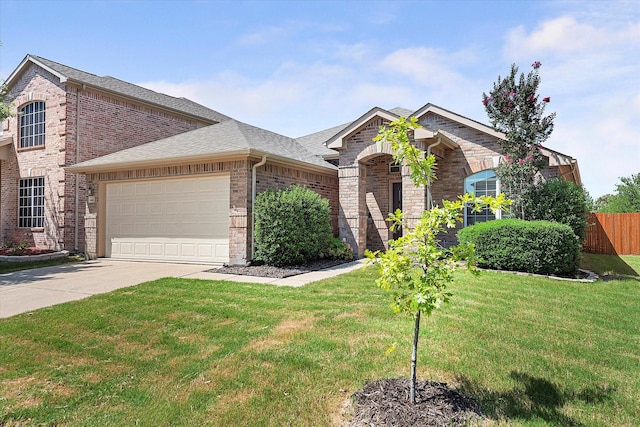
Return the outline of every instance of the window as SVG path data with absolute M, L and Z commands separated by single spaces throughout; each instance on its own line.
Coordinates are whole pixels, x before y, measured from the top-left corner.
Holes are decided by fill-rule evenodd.
M 45 143 L 45 103 L 41 101 L 37 101 L 26 105 L 20 111 L 20 139 L 19 148 L 25 148 L 43 146 Z
M 20 179 L 19 188 L 19 207 L 18 226 L 22 228 L 40 228 L 44 227 L 44 177 L 30 178 Z
M 472 175 L 466 178 L 464 184 L 464 189 L 466 193 L 472 193 L 478 196 L 491 196 L 496 197 L 499 193 L 499 182 L 493 170 L 485 170 Z M 500 218 L 500 212 L 492 213 L 490 209 L 486 208 L 478 212 L 474 212 L 470 206 L 465 209 L 464 222 L 465 226 L 488 221 Z

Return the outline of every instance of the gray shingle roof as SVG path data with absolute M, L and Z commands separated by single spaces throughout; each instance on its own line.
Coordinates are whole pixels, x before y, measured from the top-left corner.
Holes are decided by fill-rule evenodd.
M 73 81 L 81 83 L 111 92 L 136 99 L 165 108 L 188 114 L 197 117 L 216 123 L 225 121 L 230 119 L 230 117 L 185 98 L 180 98 L 174 97 L 160 93 L 108 76 L 99 76 L 76 69 L 35 55 L 28 55 L 27 58 L 31 58 L 36 62 L 40 63 Z
M 297 138 L 295 140 L 309 151 L 316 155 L 326 157 L 328 158 L 336 156 L 338 154 L 335 150 L 327 148 L 325 142 L 351 124 L 346 122 L 346 124 L 340 125 L 311 134 Z
M 395 108 L 388 110 L 390 112 L 399 116 L 401 116 L 407 118 L 411 117 L 415 111 L 406 108 L 400 107 L 395 107 Z
M 215 158 L 217 156 L 235 154 L 267 154 L 283 159 L 329 169 L 335 169 L 335 167 L 307 150 L 291 138 L 231 119 L 224 122 L 191 131 L 86 161 L 67 168 L 74 172 L 107 168 L 116 168 L 120 165 L 127 165 L 157 163 L 207 157 Z

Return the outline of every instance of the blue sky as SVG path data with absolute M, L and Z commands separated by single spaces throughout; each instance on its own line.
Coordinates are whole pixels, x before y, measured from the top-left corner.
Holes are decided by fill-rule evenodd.
M 541 61 L 541 95 L 552 97 L 546 112 L 557 112 L 554 132 L 545 145 L 578 159 L 584 185 L 594 198 L 614 191 L 620 177 L 640 173 L 640 1 L 286 1 L 227 2 L 221 1 L 0 1 L 0 79 L 5 79 L 29 52 L 97 75 L 109 75 L 175 96 L 183 96 L 242 121 L 289 136 L 296 137 L 356 119 L 374 106 L 389 108 L 397 106 L 416 109 L 430 102 L 484 123 L 489 123 L 481 103 L 482 92 L 488 92 L 499 75 L 506 75 L 514 62 L 526 73 L 534 61 Z

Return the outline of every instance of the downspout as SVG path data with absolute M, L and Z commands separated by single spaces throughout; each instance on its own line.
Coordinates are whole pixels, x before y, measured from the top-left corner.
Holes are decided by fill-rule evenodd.
M 74 209 L 75 213 L 74 238 L 74 251 L 77 252 L 79 243 L 79 174 L 75 174 L 75 205 Z M 75 164 L 79 163 L 80 133 L 80 93 L 85 87 L 84 83 L 82 86 L 77 89 L 76 108 L 76 131 Z
M 251 261 L 253 261 L 255 253 L 255 216 L 254 209 L 256 197 L 256 179 L 257 168 L 262 166 L 266 163 L 267 159 L 267 155 L 265 154 L 260 162 L 252 166 L 252 200 L 251 209 L 252 213 L 251 217 Z
M 432 196 L 431 191 L 431 182 L 427 182 L 427 205 L 428 209 L 432 209 L 434 207 L 433 204 Z M 431 149 L 439 145 L 442 141 L 440 136 L 438 136 L 437 141 L 434 143 L 428 146 L 427 151 L 427 157 L 431 155 Z

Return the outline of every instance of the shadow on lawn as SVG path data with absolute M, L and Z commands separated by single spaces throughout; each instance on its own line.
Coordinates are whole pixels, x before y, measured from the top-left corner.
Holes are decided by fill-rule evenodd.
M 614 389 L 597 385 L 579 390 L 564 389 L 559 385 L 553 383 L 546 379 L 534 377 L 525 373 L 512 371 L 510 375 L 518 384 L 511 390 L 505 391 L 488 390 L 482 384 L 473 382 L 464 377 L 458 379 L 461 385 L 461 389 L 467 393 L 476 396 L 484 412 L 489 418 L 498 420 L 503 419 L 509 420 L 518 419 L 529 420 L 540 419 L 557 426 L 578 427 L 585 425 L 562 413 L 563 407 L 571 402 L 580 401 L 593 405 L 601 404 L 610 399 Z

